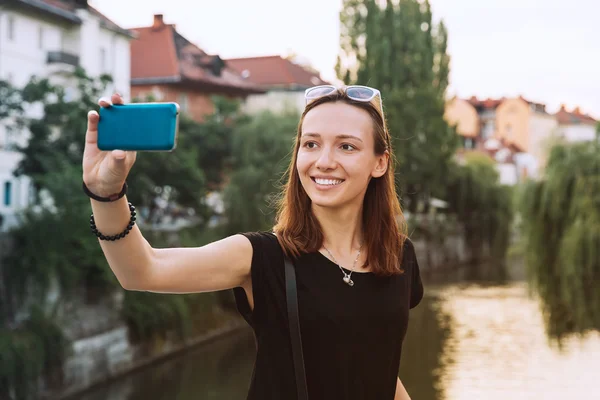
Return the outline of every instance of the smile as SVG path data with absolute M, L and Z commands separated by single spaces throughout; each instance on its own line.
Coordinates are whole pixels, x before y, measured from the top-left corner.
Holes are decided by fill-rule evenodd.
M 331 179 L 317 178 L 311 177 L 312 180 L 316 183 L 321 186 L 336 186 L 344 182 L 344 180 L 338 179 Z

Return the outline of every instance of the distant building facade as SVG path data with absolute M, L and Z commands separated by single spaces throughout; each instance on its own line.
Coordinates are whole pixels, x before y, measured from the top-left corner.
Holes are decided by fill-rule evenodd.
M 33 76 L 48 77 L 53 83 L 65 86 L 67 96 L 74 93 L 75 88 L 70 86 L 69 74 L 77 67 L 82 67 L 90 77 L 110 73 L 114 82 L 107 90 L 107 94 L 117 90 L 129 99 L 130 66 L 129 41 L 134 37 L 133 33 L 120 27 L 83 0 L 6 0 L 0 4 L 0 78 L 21 89 Z M 0 230 L 5 230 L 16 223 L 15 214 L 30 205 L 31 187 L 29 177 L 14 177 L 13 173 L 22 156 L 14 149 L 19 145 L 26 145 L 29 137 L 28 132 L 10 129 L 8 121 L 0 121 L 0 214 L 3 220 Z M 33 107 L 25 111 L 28 116 L 40 116 L 42 110 Z

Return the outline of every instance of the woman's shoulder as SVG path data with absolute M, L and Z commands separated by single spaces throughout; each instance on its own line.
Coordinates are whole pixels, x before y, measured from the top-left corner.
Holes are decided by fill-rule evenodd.
M 404 238 L 403 245 L 403 254 L 404 256 L 409 255 L 413 255 L 415 252 L 415 248 L 412 240 L 408 237 L 408 236 Z
M 255 256 L 264 257 L 270 257 L 277 256 L 281 254 L 282 250 L 276 235 L 271 231 L 251 231 L 253 232 L 248 232 L 240 233 L 244 236 L 249 240 L 252 246 L 253 250 Z
M 271 231 L 253 231 L 249 232 L 245 232 L 241 233 L 242 235 L 246 237 L 250 240 L 253 241 L 261 241 L 268 242 L 277 241 L 276 235 Z
M 415 247 L 413 241 L 408 237 L 406 237 L 403 244 L 402 259 L 402 267 L 413 267 L 416 263 L 418 267 Z

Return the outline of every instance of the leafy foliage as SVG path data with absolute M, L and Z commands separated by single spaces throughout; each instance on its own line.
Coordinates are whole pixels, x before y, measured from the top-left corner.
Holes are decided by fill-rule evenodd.
M 35 394 L 37 387 L 35 383 L 37 378 L 42 374 L 60 381 L 61 366 L 68 349 L 68 343 L 58 322 L 47 316 L 40 307 L 34 306 L 29 312 L 29 318 L 17 329 L 11 329 L 0 327 L 0 397 L 8 399 L 24 400 L 32 398 Z
M 600 292 L 597 287 L 600 277 L 600 143 L 596 142 L 554 146 L 551 150 L 544 179 L 539 182 L 530 182 L 522 192 L 521 201 L 526 258 L 530 282 L 540 296 L 549 335 L 559 340 L 566 335 L 573 333 L 584 333 L 590 330 L 600 330 Z
M 132 336 L 138 340 L 144 340 L 156 334 L 160 334 L 164 335 L 169 331 L 174 328 L 181 338 L 188 336 L 191 330 L 189 305 L 184 296 L 178 295 L 170 295 L 151 293 L 126 291 L 122 311 L 122 316 L 132 329 Z
M 273 225 L 274 210 L 271 206 L 272 196 L 278 192 L 277 179 L 282 178 L 291 156 L 291 152 L 299 117 L 293 114 L 285 115 L 278 115 L 268 112 L 264 112 L 238 125 L 235 130 L 232 143 L 233 171 L 228 185 L 225 190 L 224 197 L 227 221 L 226 234 L 232 234 L 250 230 L 260 230 L 269 228 Z
M 21 224 L 10 232 L 14 245 L 2 265 L 3 294 L 0 298 L 0 346 L 14 341 L 13 358 L 0 361 L 0 398 L 10 390 L 25 393 L 35 386 L 41 374 L 48 375 L 45 366 L 50 361 L 58 363 L 65 355 L 58 324 L 55 331 L 49 324 L 44 333 L 36 328 L 35 321 L 47 321 L 53 310 L 38 310 L 25 321 L 17 321 L 14 315 L 26 313 L 23 304 L 44 304 L 51 283 L 57 282 L 62 301 L 73 299 L 76 289 L 85 288 L 86 301 L 94 301 L 96 297 L 121 289 L 107 264 L 97 240 L 89 231 L 88 220 L 91 210 L 89 200 L 81 191 L 81 168 L 87 112 L 97 107 L 96 103 L 111 77 L 89 78 L 82 69 L 77 71 L 69 83 L 77 91 L 67 94 L 65 89 L 47 79 L 34 78 L 21 91 L 0 84 L 0 93 L 7 94 L 0 104 L 3 117 L 23 122 L 30 134 L 28 144 L 17 149 L 24 155 L 15 173 L 30 176 L 36 189 L 34 205 L 21 215 Z M 159 189 L 170 188 L 177 205 L 193 208 L 207 220 L 211 211 L 201 203 L 209 185 L 219 186 L 223 179 L 223 171 L 229 159 L 232 127 L 223 120 L 234 115 L 237 109 L 235 102 L 217 102 L 217 112 L 202 124 L 186 119 L 181 120 L 178 150 L 171 153 L 149 153 L 139 154 L 131 177 L 129 199 L 141 201 L 138 205 L 148 204 Z M 188 301 L 179 296 L 127 293 L 123 315 L 139 336 L 175 329 L 183 335 L 187 332 L 190 312 L 206 302 L 204 298 L 190 297 Z M 19 375 L 9 368 L 15 357 L 23 357 L 23 362 L 13 364 L 25 370 Z M 22 114 L 25 108 L 41 111 L 33 117 Z M 53 335 L 53 340 L 46 340 L 44 334 Z M 56 310 L 60 304 L 53 304 Z
M 483 252 L 486 246 L 490 249 L 491 261 L 500 266 L 504 261 L 508 249 L 510 234 L 513 218 L 513 196 L 511 187 L 500 185 L 498 173 L 495 168 L 493 160 L 485 155 L 477 153 L 465 154 L 465 163 L 454 167 L 449 183 L 448 196 L 449 212 L 456 214 L 460 223 L 464 229 L 467 246 L 471 251 L 474 262 L 481 261 Z
M 416 211 L 420 203 L 426 203 L 430 195 L 444 197 L 446 193 L 446 182 L 448 178 L 448 166 L 459 143 L 458 135 L 444 120 L 445 93 L 447 89 L 450 57 L 447 53 L 447 31 L 442 21 L 434 27 L 429 1 L 402 0 L 398 3 L 388 0 L 381 6 L 381 2 L 374 0 L 345 0 L 340 14 L 341 28 L 340 42 L 341 50 L 337 66 L 338 77 L 348 84 L 356 83 L 376 87 L 381 90 L 386 114 L 400 173 L 400 182 L 404 196 L 409 200 L 407 205 L 411 211 Z
M 136 189 L 128 196 L 133 203 L 150 206 L 158 188 L 163 189 L 167 187 L 173 191 L 170 199 L 183 207 L 192 207 L 204 220 L 208 220 L 212 211 L 207 208 L 203 202 L 208 191 L 222 186 L 225 173 L 229 168 L 232 136 L 235 123 L 239 117 L 239 102 L 215 96 L 213 100 L 216 112 L 207 116 L 202 123 L 197 123 L 183 113 L 180 120 L 177 148 L 172 152 L 152 152 L 139 154 L 128 179 L 129 185 Z

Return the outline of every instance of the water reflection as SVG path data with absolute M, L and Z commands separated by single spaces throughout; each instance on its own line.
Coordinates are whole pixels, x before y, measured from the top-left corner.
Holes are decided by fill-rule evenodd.
M 411 311 L 408 332 L 404 343 L 399 375 L 405 387 L 413 399 L 434 400 L 444 398 L 444 389 L 440 384 L 439 376 L 449 360 L 444 360 L 441 356 L 446 346 L 446 342 L 450 332 L 450 317 L 441 310 L 441 299 L 436 295 L 431 293 L 425 296 L 419 306 Z
M 188 352 L 182 356 L 170 359 L 129 375 L 124 378 L 97 389 L 80 397 L 81 400 L 196 400 L 200 398 L 210 400 L 226 400 L 245 399 L 253 366 L 255 350 L 253 333 L 247 329 L 202 346 Z
M 593 399 L 600 363 L 600 334 L 593 334 L 581 339 L 566 340 L 562 351 L 551 345 L 546 336 L 538 303 L 528 297 L 526 285 L 522 283 L 512 283 L 505 285 L 454 284 L 431 288 L 419 307 L 411 311 L 410 324 L 403 350 L 400 376 L 413 399 L 422 400 L 571 399 Z M 190 400 L 194 399 L 227 400 L 245 400 L 253 365 L 255 351 L 253 335 L 249 329 L 235 334 L 188 352 L 184 355 L 135 373 L 83 396 L 81 400 Z
M 528 296 L 527 288 L 524 283 L 515 283 L 505 286 L 450 286 L 440 291 L 442 312 L 452 316 L 451 328 L 442 357 L 442 362 L 450 366 L 443 369 L 440 379 L 447 399 L 473 400 L 477 399 L 496 400 L 509 398 L 513 400 L 530 399 L 597 399 L 598 395 L 596 390 L 600 367 L 600 333 L 590 334 L 582 338 L 573 337 L 564 341 L 562 350 L 553 345 L 546 336 L 539 304 Z M 450 363 L 443 360 L 451 357 Z

